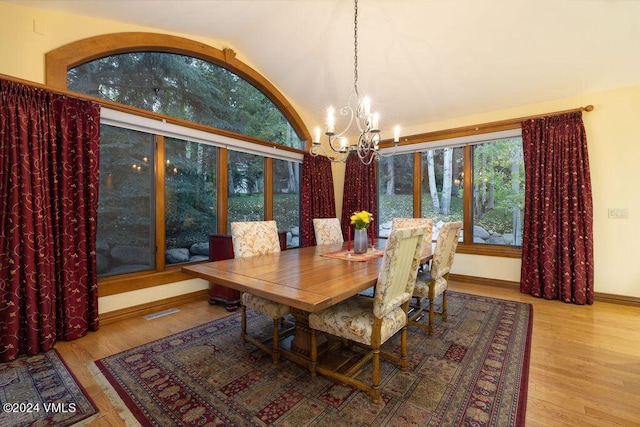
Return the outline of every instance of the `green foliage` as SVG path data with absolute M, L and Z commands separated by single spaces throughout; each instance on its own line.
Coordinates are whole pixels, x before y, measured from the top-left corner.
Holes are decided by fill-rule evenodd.
M 252 194 L 250 195 L 240 195 L 229 198 L 229 222 L 238 221 L 256 221 L 263 220 L 264 216 L 264 194 Z M 274 194 L 273 214 L 278 226 L 279 231 L 289 230 L 299 225 L 299 199 L 298 194 L 290 193 L 286 194 Z
M 391 221 L 395 217 L 413 217 L 413 211 L 407 212 L 406 206 L 413 206 L 413 196 L 405 194 L 394 194 L 390 195 L 382 194 L 379 197 L 380 224 Z M 433 211 L 431 196 L 427 193 L 423 195 L 422 202 L 423 210 L 422 217 L 427 218 L 433 218 L 435 224 L 440 221 L 448 222 L 455 221 L 461 221 L 463 218 L 463 200 L 459 198 L 452 198 L 451 207 L 451 214 L 447 215 L 440 214 Z
M 474 161 L 474 196 L 473 200 L 474 212 L 474 223 L 487 230 L 491 230 L 501 233 L 513 233 L 513 212 L 524 210 L 524 169 L 521 138 L 509 138 L 475 146 L 473 151 Z
M 110 100 L 119 103 L 261 139 L 283 145 L 301 148 L 301 143 L 288 121 L 279 109 L 259 90 L 227 69 L 196 58 L 174 54 L 155 52 L 134 52 L 105 57 L 78 66 L 68 71 L 68 86 L 71 90 Z

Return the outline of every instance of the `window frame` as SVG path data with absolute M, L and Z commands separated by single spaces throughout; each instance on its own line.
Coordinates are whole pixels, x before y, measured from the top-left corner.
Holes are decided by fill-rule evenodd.
M 142 119 L 150 119 L 158 123 L 192 130 L 214 136 L 218 139 L 233 140 L 235 149 L 242 145 L 243 149 L 265 157 L 265 201 L 264 220 L 273 220 L 273 187 L 272 158 L 291 160 L 296 157 L 302 158 L 305 150 L 281 145 L 274 147 L 274 143 L 216 128 L 207 126 L 90 96 L 69 91 L 67 85 L 67 71 L 78 65 L 111 55 L 144 51 L 151 51 L 184 55 L 200 59 L 224 68 L 248 82 L 261 92 L 279 109 L 290 124 L 305 149 L 311 139 L 310 135 L 303 121 L 294 108 L 279 90 L 259 73 L 236 58 L 236 53 L 228 47 L 222 50 L 185 38 L 165 34 L 132 32 L 101 35 L 73 42 L 45 54 L 45 85 L 99 103 L 103 108 L 136 116 Z M 98 279 L 100 295 L 105 296 L 147 288 L 194 278 L 180 271 L 183 264 L 166 267 L 164 259 L 164 175 L 160 170 L 156 172 L 155 202 L 156 222 L 156 269 L 153 270 L 106 277 Z M 217 182 L 218 212 L 217 232 L 227 234 L 227 173 L 228 153 L 227 144 L 219 143 L 218 148 Z M 164 165 L 164 139 L 166 132 L 147 129 L 156 139 L 156 161 Z
M 521 121 L 511 120 L 506 121 L 475 125 L 440 131 L 418 134 L 404 137 L 399 146 L 394 144 L 391 140 L 383 140 L 380 145 L 382 154 L 414 152 L 413 193 L 413 217 L 422 217 L 422 170 L 421 165 L 423 150 L 447 147 L 463 147 L 464 153 L 464 161 L 463 172 L 465 177 L 473 177 L 473 146 L 481 143 L 521 134 Z M 473 243 L 473 180 L 465 179 L 463 183 L 463 241 L 459 242 L 456 252 L 466 254 L 512 258 L 522 258 L 522 247 L 514 246 Z

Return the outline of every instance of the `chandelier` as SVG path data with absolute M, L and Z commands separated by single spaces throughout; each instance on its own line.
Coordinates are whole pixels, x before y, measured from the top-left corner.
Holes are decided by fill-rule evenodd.
M 353 90 L 347 100 L 347 104 L 339 109 L 339 114 L 348 118 L 346 127 L 337 133 L 335 111 L 331 105 L 328 110 L 325 132 L 331 152 L 327 152 L 320 141 L 321 131 L 319 127 L 315 128 L 311 147 L 309 151 L 312 156 L 322 155 L 328 158 L 333 162 L 345 162 L 351 152 L 356 152 L 361 162 L 367 165 L 379 160 L 382 155 L 379 151 L 380 136 L 379 117 L 378 112 L 372 112 L 369 98 L 360 96 L 357 85 L 358 81 L 358 0 L 354 0 L 354 77 Z M 356 144 L 351 144 L 345 136 L 355 123 L 359 135 Z M 393 140 L 394 148 L 393 152 L 387 155 L 393 155 L 399 143 L 400 126 L 395 126 Z

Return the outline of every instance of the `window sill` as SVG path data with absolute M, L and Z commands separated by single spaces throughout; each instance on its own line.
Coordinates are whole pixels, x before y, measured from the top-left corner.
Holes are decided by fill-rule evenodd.
M 512 247 L 497 245 L 466 244 L 461 243 L 457 247 L 457 253 L 461 253 L 473 255 L 478 255 L 511 258 L 522 258 L 522 251 L 521 247 Z
M 186 274 L 181 271 L 182 264 L 174 267 L 169 267 L 164 271 L 160 272 L 150 271 L 107 277 L 98 279 L 98 292 L 100 297 L 138 290 L 180 281 L 193 279 L 193 276 Z

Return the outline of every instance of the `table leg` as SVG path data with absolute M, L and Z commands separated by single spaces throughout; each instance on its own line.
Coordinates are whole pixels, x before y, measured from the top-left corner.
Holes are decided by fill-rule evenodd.
M 295 331 L 292 339 L 290 343 L 290 348 L 286 349 L 283 354 L 286 358 L 288 353 L 295 362 L 306 365 L 310 362 L 311 350 L 311 329 L 308 322 L 308 312 L 292 308 L 291 311 L 295 321 Z M 328 341 L 324 333 L 317 333 L 317 340 L 318 355 L 319 359 L 327 353 L 328 349 Z

